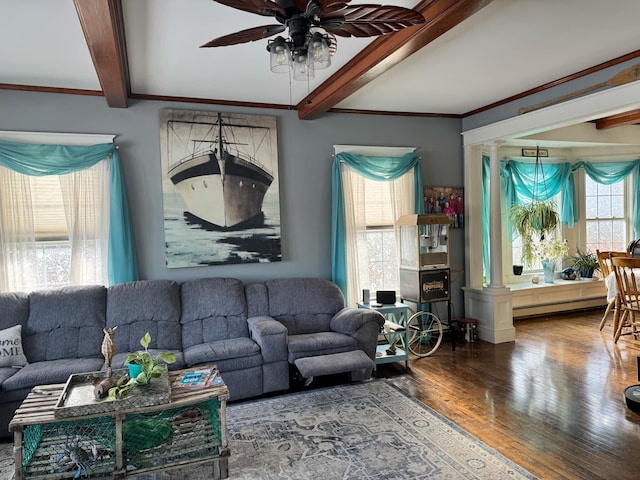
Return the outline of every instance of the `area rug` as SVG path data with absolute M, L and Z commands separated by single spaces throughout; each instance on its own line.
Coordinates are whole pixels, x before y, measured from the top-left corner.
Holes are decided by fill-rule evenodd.
M 376 480 L 389 479 L 469 480 L 536 479 L 533 475 L 467 433 L 454 423 L 403 392 L 385 380 L 381 379 L 358 384 L 337 386 L 229 405 L 227 411 L 228 432 L 230 449 L 229 478 L 250 480 L 289 479 L 333 480 L 340 479 Z M 135 477 L 140 480 L 155 479 L 209 479 L 207 472 L 183 471 Z M 11 479 L 11 444 L 0 445 L 0 479 Z

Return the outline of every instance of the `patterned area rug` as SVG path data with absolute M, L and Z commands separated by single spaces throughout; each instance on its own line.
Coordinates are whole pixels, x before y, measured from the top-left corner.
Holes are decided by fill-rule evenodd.
M 356 479 L 360 480 L 405 479 L 453 480 L 482 479 L 536 479 L 534 476 L 467 433 L 451 421 L 407 395 L 383 379 L 364 383 L 332 387 L 229 405 L 227 411 L 230 451 L 229 478 L 258 480 L 278 479 L 315 480 Z M 207 472 L 182 470 L 169 474 L 147 475 L 133 478 L 142 479 L 209 479 Z M 10 443 L 0 444 L 0 479 L 10 479 L 13 466 Z

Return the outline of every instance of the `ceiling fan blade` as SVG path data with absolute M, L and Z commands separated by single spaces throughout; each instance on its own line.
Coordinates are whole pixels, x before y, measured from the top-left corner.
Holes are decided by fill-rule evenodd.
M 213 0 L 219 3 L 241 10 L 260 15 L 267 16 L 285 15 L 285 9 L 271 0 Z
M 284 31 L 286 27 L 283 25 L 276 24 L 274 25 L 267 25 L 248 29 L 214 39 L 202 45 L 201 48 L 206 47 L 213 47 L 226 46 L 250 42 L 269 37 Z
M 375 36 L 393 32 L 412 26 L 421 24 L 425 22 L 424 16 L 416 11 L 402 7 L 394 6 L 370 5 L 359 5 L 347 6 L 340 10 L 322 16 L 319 25 L 335 35 L 346 37 L 360 37 Z

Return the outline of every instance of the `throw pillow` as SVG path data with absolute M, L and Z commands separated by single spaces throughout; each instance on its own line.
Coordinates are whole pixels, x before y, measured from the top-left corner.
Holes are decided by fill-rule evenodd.
M 0 331 L 0 367 L 23 366 L 28 363 L 22 348 L 21 329 L 22 325 L 17 325 Z

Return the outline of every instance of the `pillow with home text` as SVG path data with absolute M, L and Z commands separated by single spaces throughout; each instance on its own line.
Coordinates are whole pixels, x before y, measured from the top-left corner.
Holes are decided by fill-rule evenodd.
M 24 366 L 28 363 L 23 351 L 22 346 L 21 331 L 22 327 L 20 324 L 0 331 L 0 367 Z

